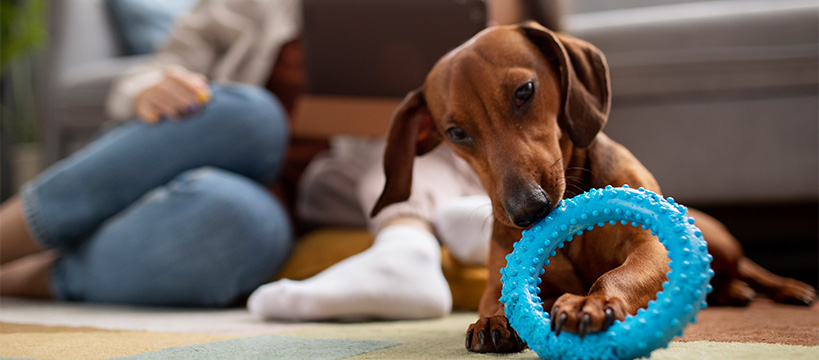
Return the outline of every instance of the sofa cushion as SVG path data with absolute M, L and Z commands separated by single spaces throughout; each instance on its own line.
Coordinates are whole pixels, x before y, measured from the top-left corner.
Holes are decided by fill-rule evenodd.
M 114 79 L 121 75 L 129 68 L 146 60 L 148 55 L 117 57 L 92 61 L 85 64 L 73 67 L 71 73 L 67 74 L 61 78 L 52 99 L 52 105 L 60 116 L 62 124 L 72 127 L 98 128 L 108 120 L 105 110 L 105 100 L 108 95 Z
M 612 109 L 605 131 L 610 137 L 624 145 L 652 172 L 661 185 L 664 194 L 687 204 L 759 204 L 779 202 L 816 202 L 818 197 L 819 151 L 819 99 L 817 92 L 819 81 L 819 5 L 813 0 L 721 0 L 660 5 L 574 14 L 567 21 L 569 33 L 597 45 L 605 53 L 611 69 Z
M 629 9 L 643 7 L 674 4 L 685 3 L 690 3 L 712 1 L 722 1 L 720 0 L 607 0 L 603 1 L 599 0 L 573 0 L 569 9 L 573 13 L 581 13 L 600 12 L 604 11 Z M 768 0 L 771 1 L 779 1 L 777 0 Z
M 750 1 L 709 1 L 575 14 L 568 19 L 569 32 L 596 45 L 605 53 L 611 68 L 612 86 L 616 101 L 631 99 L 663 98 L 710 94 L 776 92 L 791 92 L 795 90 L 815 89 L 817 85 L 817 60 L 819 52 L 817 29 L 819 20 L 816 15 L 819 5 L 809 0 L 790 0 L 776 1 L 754 0 Z
M 137 54 L 147 54 L 152 52 L 167 39 L 169 33 L 177 17 L 187 12 L 196 4 L 197 0 L 176 0 L 172 1 L 162 0 L 107 0 L 107 4 L 113 16 L 116 27 L 130 55 Z

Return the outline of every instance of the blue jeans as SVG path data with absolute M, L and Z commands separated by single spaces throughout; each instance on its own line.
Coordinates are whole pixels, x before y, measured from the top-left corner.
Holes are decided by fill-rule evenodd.
M 61 255 L 52 269 L 52 293 L 60 300 L 175 306 L 227 306 L 267 281 L 287 258 L 293 241 L 291 226 L 285 210 L 264 186 L 274 180 L 282 164 L 288 141 L 286 114 L 277 100 L 265 90 L 248 85 L 226 84 L 213 86 L 213 99 L 200 112 L 180 121 L 163 121 L 154 126 L 133 120 L 105 134 L 77 153 L 51 167 L 26 186 L 21 194 L 28 224 L 36 240 L 46 248 L 56 249 Z

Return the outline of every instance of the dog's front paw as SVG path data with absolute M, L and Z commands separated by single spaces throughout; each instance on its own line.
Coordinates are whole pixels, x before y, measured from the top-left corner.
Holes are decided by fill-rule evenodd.
M 489 317 L 482 317 L 476 322 L 470 325 L 467 331 L 465 345 L 469 351 L 481 353 L 509 353 L 522 351 L 526 346 L 515 330 L 511 328 L 506 317 L 502 315 L 496 315 Z
M 609 298 L 594 295 L 588 296 L 581 296 L 570 294 L 564 294 L 556 300 L 550 313 L 551 323 L 551 328 L 557 336 L 564 331 L 576 333 L 582 338 L 585 334 L 607 330 L 615 320 L 624 320 L 627 313 L 625 303 L 617 297 Z

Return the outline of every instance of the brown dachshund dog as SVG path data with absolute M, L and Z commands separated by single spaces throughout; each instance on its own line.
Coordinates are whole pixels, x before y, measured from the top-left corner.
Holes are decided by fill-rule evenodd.
M 610 94 L 608 67 L 602 52 L 584 41 L 553 32 L 533 22 L 519 25 L 489 28 L 441 58 L 427 76 L 422 88 L 408 94 L 393 116 L 384 163 L 387 180 L 381 197 L 373 209 L 374 215 L 387 205 L 408 199 L 411 191 L 413 158 L 426 153 L 444 141 L 476 170 L 492 202 L 494 224 L 488 263 L 490 278 L 479 305 L 479 320 L 468 328 L 465 347 L 474 352 L 517 352 L 526 346 L 508 323 L 499 299 L 501 291 L 500 272 L 513 243 L 521 238 L 521 231 L 547 215 L 563 198 L 606 185 L 641 187 L 660 193 L 660 188 L 652 175 L 628 150 L 600 132 L 609 118 Z M 550 309 L 554 332 L 569 331 L 580 335 L 600 331 L 642 308 L 661 290 L 668 270 L 667 250 L 650 232 L 626 225 L 610 225 L 579 236 L 554 256 L 540 285 L 544 308 Z M 810 304 L 816 299 L 815 289 L 801 282 L 776 276 L 744 257 L 739 244 L 718 221 L 692 209 L 691 213 L 708 243 L 708 251 L 714 256 L 711 304 L 745 305 L 759 292 L 779 302 Z

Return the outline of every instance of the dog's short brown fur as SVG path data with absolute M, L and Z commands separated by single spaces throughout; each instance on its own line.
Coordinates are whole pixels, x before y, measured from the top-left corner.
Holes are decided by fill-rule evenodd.
M 608 65 L 600 51 L 584 41 L 552 32 L 535 23 L 489 28 L 441 58 L 428 75 L 422 88 L 408 94 L 393 118 L 384 161 L 387 183 L 373 214 L 390 204 L 409 198 L 413 160 L 444 141 L 476 170 L 492 202 L 494 224 L 488 264 L 490 279 L 479 306 L 480 319 L 468 328 L 465 347 L 475 352 L 515 352 L 525 346 L 506 320 L 500 299 L 500 270 L 522 230 L 548 214 L 562 198 L 605 185 L 641 187 L 660 193 L 660 188 L 652 175 L 628 150 L 600 132 L 607 121 L 610 104 Z M 544 306 L 551 313 L 555 330 L 582 334 L 605 330 L 613 321 L 635 313 L 660 291 L 668 270 L 667 252 L 655 236 L 639 228 L 614 224 L 583 234 L 555 255 L 540 286 Z M 807 284 L 773 275 L 744 257 L 738 243 L 718 221 L 704 214 L 690 210 L 708 243 L 715 272 L 711 304 L 747 305 L 758 290 L 777 301 L 808 304 L 815 300 L 815 291 Z

